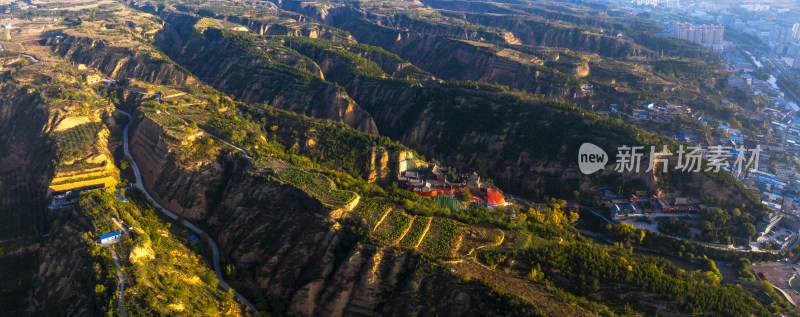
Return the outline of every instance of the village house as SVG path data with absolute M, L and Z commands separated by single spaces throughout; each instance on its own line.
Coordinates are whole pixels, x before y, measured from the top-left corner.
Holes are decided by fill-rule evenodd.
M 120 241 L 121 236 L 121 232 L 119 231 L 115 231 L 99 236 L 99 238 L 100 244 L 105 245 L 109 245 L 114 244 Z
M 447 174 L 448 169 L 440 166 L 433 165 L 415 170 L 404 170 L 398 178 L 398 187 L 409 190 L 420 196 L 429 197 L 442 196 L 460 197 L 469 192 L 471 198 L 471 202 L 486 207 L 502 206 L 508 204 L 502 194 L 494 188 L 482 182 L 479 176 L 475 173 L 462 175 L 462 182 L 454 182 L 450 180 Z

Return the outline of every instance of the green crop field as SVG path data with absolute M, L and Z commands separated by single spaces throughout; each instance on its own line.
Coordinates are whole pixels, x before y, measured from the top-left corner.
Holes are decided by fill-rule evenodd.
M 140 107 L 141 111 L 158 124 L 168 128 L 177 128 L 186 125 L 185 121 L 178 117 L 168 113 L 164 111 L 157 113 L 155 109 L 146 107 Z
M 51 135 L 57 149 L 57 154 L 60 161 L 68 160 L 77 158 L 87 154 L 85 151 L 92 149 L 98 134 L 103 127 L 102 123 L 87 123 L 63 131 L 55 132 Z
M 406 247 L 413 247 L 417 245 L 422 237 L 423 233 L 427 227 L 430 217 L 417 216 L 412 223 L 409 230 L 400 242 L 400 245 Z
M 437 256 L 448 256 L 452 254 L 456 246 L 459 236 L 463 233 L 464 225 L 461 223 L 451 219 L 438 217 L 434 217 L 430 227 L 420 246 L 420 251 Z
M 396 241 L 401 238 L 403 234 L 410 225 L 413 218 L 398 208 L 394 208 L 389 213 L 384 220 L 375 230 L 373 234 L 377 238 L 391 242 Z
M 346 191 L 335 189 L 331 181 L 322 175 L 314 173 L 314 174 L 295 168 L 290 168 L 277 173 L 280 179 L 306 191 L 325 203 L 333 205 L 343 205 L 348 203 L 355 197 L 353 192 Z
M 504 233 L 501 229 L 492 227 L 485 224 L 480 224 L 478 225 L 473 225 L 467 228 L 465 236 L 460 247 L 460 253 L 467 254 L 475 249 L 498 245 L 504 238 Z
M 195 25 L 196 28 L 206 28 L 210 27 L 215 28 L 222 28 L 222 25 L 218 22 L 210 18 L 201 18 Z
M 452 196 L 439 195 L 432 197 L 432 200 L 441 207 L 450 209 L 452 211 L 458 211 L 466 209 L 463 203 L 458 200 L 458 198 Z
M 371 231 L 375 227 L 383 216 L 387 212 L 391 209 L 390 203 L 384 199 L 380 198 L 363 198 L 359 205 L 354 211 L 355 215 L 364 219 Z

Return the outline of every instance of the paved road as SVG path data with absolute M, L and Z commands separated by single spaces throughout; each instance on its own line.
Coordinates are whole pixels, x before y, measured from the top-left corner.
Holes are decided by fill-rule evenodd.
M 209 132 L 204 130 L 204 131 L 210 135 L 214 138 L 234 148 L 239 151 L 243 154 L 245 158 L 252 162 L 252 158 L 247 152 L 247 151 L 237 146 L 232 144 L 225 140 L 214 135 Z
M 178 215 L 162 207 L 149 193 L 144 187 L 139 168 L 130 153 L 129 146 L 129 133 L 130 121 L 125 127 L 123 133 L 124 154 L 131 160 L 131 164 L 136 178 L 135 186 L 142 191 L 145 195 L 153 204 L 156 208 L 172 219 L 178 219 Z M 208 242 L 212 249 L 212 253 L 214 268 L 216 274 L 219 281 L 219 285 L 223 290 L 227 291 L 232 288 L 224 281 L 221 269 L 219 251 L 217 245 L 210 235 L 206 235 Z M 203 236 L 205 233 L 203 230 L 184 219 L 182 224 L 189 228 L 199 236 Z M 241 295 L 235 290 L 232 292 L 237 296 L 239 300 L 256 313 L 258 312 L 254 305 Z M 118 110 L 121 113 L 131 119 L 130 113 Z
M 252 163 L 252 158 L 247 151 L 215 135 L 204 129 L 205 132 L 215 139 L 216 139 L 241 152 L 244 156 L 246 158 Z M 137 91 L 131 90 L 122 86 L 116 85 L 121 89 L 132 92 L 146 95 L 150 95 L 150 94 Z M 155 93 L 157 100 L 158 104 L 161 104 L 161 93 Z M 110 84 L 111 82 L 115 83 L 117 82 L 111 79 L 107 78 L 103 80 Z M 126 112 L 119 110 L 120 112 L 124 114 L 130 118 L 130 115 Z M 98 91 L 98 97 L 102 98 L 101 91 Z
M 565 207 L 572 208 L 578 208 L 589 212 L 600 218 L 609 224 L 614 224 L 619 222 L 613 222 L 602 215 L 594 211 L 588 207 L 587 206 L 572 204 L 573 205 L 568 205 Z
M 774 58 L 769 51 L 763 50 L 753 50 L 759 54 L 758 58 L 770 61 L 773 67 L 769 68 L 764 67 L 779 82 L 783 82 L 778 75 L 782 73 L 788 73 L 789 71 L 783 66 L 782 61 L 778 60 Z M 781 87 L 780 91 L 784 92 L 786 95 L 790 95 L 794 99 L 800 103 L 800 98 L 792 91 L 788 89 L 782 89 Z M 785 87 L 787 85 L 784 83 Z M 752 57 L 756 58 L 755 56 Z
M 21 55 L 30 59 L 35 63 L 41 62 L 37 59 L 37 58 L 31 55 L 25 54 L 21 54 Z

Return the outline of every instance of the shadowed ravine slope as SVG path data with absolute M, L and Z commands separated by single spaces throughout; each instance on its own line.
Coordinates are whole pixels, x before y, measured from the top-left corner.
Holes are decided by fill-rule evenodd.
M 551 101 L 540 96 L 513 91 L 503 86 L 457 81 L 442 82 L 434 80 L 420 68 L 403 66 L 407 71 L 398 73 L 390 60 L 398 56 L 379 48 L 318 39 L 272 36 L 262 37 L 225 29 L 199 29 L 192 27 L 200 18 L 185 14 L 164 14 L 165 28 L 155 36 L 155 45 L 194 72 L 221 74 L 228 76 L 254 76 L 242 70 L 228 69 L 223 65 L 259 61 L 267 63 L 290 52 L 305 64 L 317 65 L 322 77 L 340 87 L 339 93 L 347 96 L 377 127 L 378 132 L 411 146 L 449 166 L 462 170 L 481 168 L 505 190 L 531 198 L 541 199 L 547 196 L 567 197 L 576 188 L 591 188 L 596 176 L 586 177 L 579 173 L 573 159 L 580 144 L 589 141 L 611 150 L 621 144 L 667 142 L 649 133 L 638 133 L 620 120 L 595 115 L 569 104 Z M 727 191 L 718 197 L 734 197 L 730 203 L 739 204 L 745 198 L 734 192 Z M 235 95 L 238 91 L 225 84 L 212 81 L 211 86 Z M 341 120 L 338 114 L 312 113 L 313 116 Z M 653 186 L 655 180 L 642 175 L 647 186 Z M 700 183 L 712 186 L 702 175 L 696 177 Z M 247 85 L 260 85 L 258 79 L 252 77 Z M 319 77 L 308 75 L 312 83 L 319 82 Z M 358 129 L 362 124 L 345 121 Z M 205 63 L 210 59 L 222 61 L 218 63 Z M 708 193 L 715 196 L 721 192 L 715 190 Z

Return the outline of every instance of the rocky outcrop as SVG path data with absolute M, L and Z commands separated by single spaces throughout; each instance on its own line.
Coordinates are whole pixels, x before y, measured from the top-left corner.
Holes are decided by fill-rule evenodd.
M 235 23 L 241 24 L 245 26 L 254 33 L 261 35 L 275 35 L 316 38 L 320 38 L 337 42 L 344 42 L 351 43 L 355 41 L 351 35 L 346 32 L 339 30 L 323 24 L 309 22 L 307 17 L 291 12 L 282 11 L 276 16 L 292 19 L 296 24 L 291 24 L 286 21 L 275 21 L 234 16 L 219 17 Z
M 387 183 L 400 174 L 397 173 L 392 173 L 392 168 L 390 165 L 390 153 L 385 148 L 379 147 L 374 147 L 371 149 L 370 162 L 370 169 L 369 174 L 366 180 L 372 183 Z
M 147 117 L 142 115 L 137 117 L 132 132 L 130 142 L 131 154 L 137 163 L 146 189 L 165 207 L 189 219 L 197 220 L 206 218 L 212 205 L 208 200 L 215 199 L 224 183 L 224 178 L 229 175 L 226 164 L 230 164 L 232 158 L 221 158 L 217 161 L 201 162 L 195 165 L 187 166 L 179 164 L 171 153 L 168 137 L 163 128 Z
M 46 44 L 52 46 L 55 52 L 66 59 L 79 64 L 84 64 L 101 72 L 114 79 L 121 80 L 129 78 L 139 78 L 146 81 L 158 84 L 168 84 L 181 85 L 195 83 L 189 74 L 167 59 L 160 57 L 160 53 L 151 51 L 142 45 L 135 42 L 125 43 L 110 43 L 103 40 L 67 35 L 60 39 L 54 37 L 46 39 Z
M 369 161 L 369 171 L 365 178 L 369 183 L 377 183 L 383 185 L 387 185 L 395 181 L 400 174 L 402 172 L 408 169 L 407 160 L 412 157 L 410 151 L 395 151 L 389 150 L 384 147 L 376 146 L 371 149 Z
M 406 29 L 415 31 L 420 33 L 446 37 L 451 37 L 455 38 L 501 44 L 520 44 L 513 33 L 503 30 L 489 30 L 488 28 L 476 25 L 468 26 L 462 21 L 446 21 L 442 23 L 436 23 L 412 17 L 407 14 L 399 13 L 387 18 L 378 20 L 384 25 L 399 29 Z

